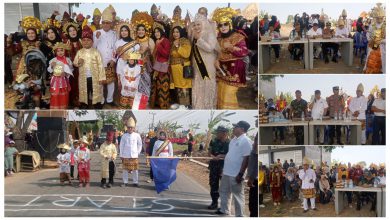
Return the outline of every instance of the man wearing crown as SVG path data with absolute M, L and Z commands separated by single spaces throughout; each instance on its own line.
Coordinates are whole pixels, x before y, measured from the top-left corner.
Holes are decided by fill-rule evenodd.
M 120 158 L 122 161 L 123 175 L 122 173 L 123 183 L 121 186 L 122 187 L 128 186 L 128 173 L 132 172 L 133 186 L 139 187 L 138 174 L 139 165 L 138 162 L 138 156 L 142 149 L 142 140 L 139 134 L 135 132 L 136 123 L 134 119 L 131 117 L 127 120 L 126 125 L 127 129 L 126 133 L 122 136 L 119 147 L 120 151 Z
M 302 169 L 298 171 L 299 177 L 301 179 L 302 183 L 301 187 L 304 200 L 303 205 L 304 203 L 304 211 L 302 212 L 306 213 L 309 209 L 308 204 L 308 199 L 310 199 L 311 209 L 313 210 L 317 210 L 315 206 L 315 200 L 316 190 L 314 184 L 316 179 L 316 175 L 313 169 L 309 168 L 309 165 L 310 161 L 306 156 L 303 160 L 303 169 Z
M 102 57 L 103 61 L 103 65 L 105 69 L 106 79 L 107 94 L 107 98 L 100 101 L 103 105 L 106 100 L 106 103 L 112 106 L 115 106 L 114 99 L 115 83 L 116 79 L 115 66 L 116 57 L 115 59 L 115 44 L 117 39 L 116 32 L 112 29 L 113 19 L 112 10 L 109 8 L 105 8 L 102 14 L 102 28 L 94 32 L 93 37 L 94 43 L 93 47 L 97 49 L 100 53 Z M 103 87 L 101 92 L 103 93 Z

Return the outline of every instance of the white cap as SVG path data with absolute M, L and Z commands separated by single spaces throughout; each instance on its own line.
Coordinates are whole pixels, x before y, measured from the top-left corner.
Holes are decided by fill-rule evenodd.
M 313 25 L 316 24 L 318 24 L 318 20 L 316 19 L 313 20 Z

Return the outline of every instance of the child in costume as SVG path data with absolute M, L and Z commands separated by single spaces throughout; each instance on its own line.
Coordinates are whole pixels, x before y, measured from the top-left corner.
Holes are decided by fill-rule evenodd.
M 68 181 L 70 186 L 72 184 L 70 176 L 70 167 L 71 157 L 69 152 L 67 151 L 71 149 L 70 148 L 68 145 L 64 144 L 61 144 L 57 147 L 60 149 L 60 152 L 57 157 L 57 162 L 59 165 L 60 179 L 61 185 L 64 185 L 66 180 L 67 181 Z
M 86 147 L 90 144 L 89 143 L 86 136 L 84 136 L 80 142 L 80 147 L 75 151 L 74 158 L 76 162 L 77 160 L 77 165 L 79 177 L 79 187 L 83 187 L 83 183 L 85 187 L 89 187 L 90 177 L 90 150 Z

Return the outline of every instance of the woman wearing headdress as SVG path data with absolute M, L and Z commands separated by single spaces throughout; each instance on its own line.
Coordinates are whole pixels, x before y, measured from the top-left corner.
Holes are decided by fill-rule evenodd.
M 191 54 L 191 45 L 190 41 L 186 38 L 187 34 L 184 25 L 184 21 L 179 20 L 172 24 L 171 37 L 171 43 L 172 45 L 170 53 L 170 67 L 172 75 L 174 85 L 176 92 L 177 100 L 180 105 L 191 106 L 191 93 L 190 95 L 192 84 L 192 76 L 185 76 L 185 68 L 191 68 L 190 56 Z M 191 72 L 190 69 L 187 73 Z
M 248 55 L 248 51 L 244 36 L 234 31 L 232 25 L 232 17 L 238 13 L 233 8 L 219 8 L 214 11 L 213 20 L 218 23 L 218 32 L 219 30 L 218 42 L 221 49 L 218 55 L 218 59 L 215 64 L 218 72 L 217 73 L 218 90 L 217 95 L 218 100 L 217 107 L 219 109 L 239 109 L 237 94 L 239 88 L 246 87 L 245 65 L 243 58 Z
M 170 53 L 171 45 L 170 41 L 166 38 L 164 26 L 158 22 L 154 22 L 153 27 L 153 34 L 155 41 L 156 45 L 153 52 L 154 63 L 153 68 L 154 72 L 153 77 L 153 82 L 154 80 L 156 85 L 153 89 L 152 94 L 152 102 L 154 101 L 158 108 L 163 109 L 168 109 L 170 105 L 170 91 L 169 93 L 170 85 L 169 64 L 168 62 Z
M 63 42 L 69 46 L 69 50 L 67 55 L 71 60 L 74 64 L 74 60 L 77 53 L 81 48 L 82 50 L 81 38 L 81 34 L 79 30 L 79 25 L 73 22 L 67 22 L 63 27 L 63 33 L 65 34 L 66 38 L 63 39 Z M 79 71 L 78 67 L 75 67 L 73 71 L 73 77 L 70 78 L 69 81 L 71 88 L 72 88 L 69 94 L 69 106 L 72 107 L 78 107 L 80 106 L 79 99 L 79 87 L 78 85 Z
M 18 77 L 19 75 L 27 73 L 26 71 L 25 56 L 28 51 L 34 49 L 39 49 L 41 44 L 38 34 L 39 34 L 41 29 L 42 29 L 42 25 L 39 19 L 32 16 L 28 16 L 23 18 L 21 25 L 25 32 L 26 36 L 25 40 L 18 42 L 14 42 L 13 36 L 14 35 L 10 34 L 7 39 L 6 46 L 9 51 L 12 51 L 12 55 L 21 54 L 22 56 L 17 65 L 16 72 L 14 75 L 14 78 Z
M 53 59 L 56 56 L 54 51 L 53 50 L 54 45 L 59 42 L 62 42 L 59 31 L 61 26 L 60 22 L 52 18 L 48 18 L 43 24 L 45 36 L 45 38 L 42 42 L 40 46 L 40 50 L 43 52 L 47 59 L 47 66 L 49 65 L 49 61 Z M 49 74 L 47 74 L 47 78 L 50 78 Z
M 152 16 L 144 12 L 134 12 L 131 21 L 132 25 L 135 27 L 136 35 L 135 39 L 140 47 L 139 52 L 142 57 L 141 65 L 142 64 L 141 72 L 141 76 L 138 91 L 142 94 L 149 99 L 151 92 L 152 87 L 151 82 L 151 76 L 153 72 L 152 65 L 153 67 L 153 61 L 152 52 L 154 51 L 155 45 L 154 41 L 150 37 L 152 26 L 154 22 Z M 150 105 L 151 107 L 155 104 L 150 100 Z M 147 103 L 149 100 L 143 100 Z
M 216 81 L 216 69 L 214 65 L 216 58 L 216 52 L 218 49 L 218 42 L 216 36 L 214 27 L 212 22 L 209 22 L 205 16 L 201 14 L 196 14 L 194 21 L 191 25 L 190 30 L 190 37 L 192 44 L 192 61 L 194 73 L 194 78 L 192 82 L 192 109 L 216 109 L 217 88 Z

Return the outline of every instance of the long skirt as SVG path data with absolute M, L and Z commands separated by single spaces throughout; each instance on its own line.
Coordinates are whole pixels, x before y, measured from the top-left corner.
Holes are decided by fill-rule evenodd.
M 369 55 L 368 53 L 366 68 L 364 72 L 365 73 L 367 74 L 382 73 L 382 64 L 381 53 L 381 49 L 380 48 L 373 50 L 370 51 Z
M 53 76 L 51 80 L 50 87 L 50 95 L 51 93 L 50 102 L 50 109 L 66 109 L 68 108 L 69 98 L 69 91 L 71 91 L 71 88 L 68 80 L 64 77 L 59 77 Z
M 168 109 L 170 106 L 170 91 L 169 93 L 170 87 L 170 78 L 168 73 L 162 73 L 158 72 L 156 83 L 156 97 L 159 109 Z
M 233 86 L 229 85 L 222 81 L 219 81 L 218 83 L 217 90 L 218 88 L 217 98 L 218 100 L 217 105 L 217 109 L 237 109 L 239 108 L 238 101 L 237 97 L 238 87 Z
M 90 169 L 89 162 L 85 162 L 87 163 L 78 163 L 78 167 L 79 181 L 80 183 L 85 182 L 85 183 L 89 183 L 90 177 Z
M 282 191 L 281 187 L 272 187 L 272 196 L 273 202 L 281 202 L 282 195 Z
M 315 188 L 310 188 L 312 189 L 302 189 L 303 198 L 315 198 L 316 192 Z
M 138 158 L 125 158 L 123 159 L 122 168 L 125 170 L 131 171 L 136 170 L 140 169 L 139 168 Z

